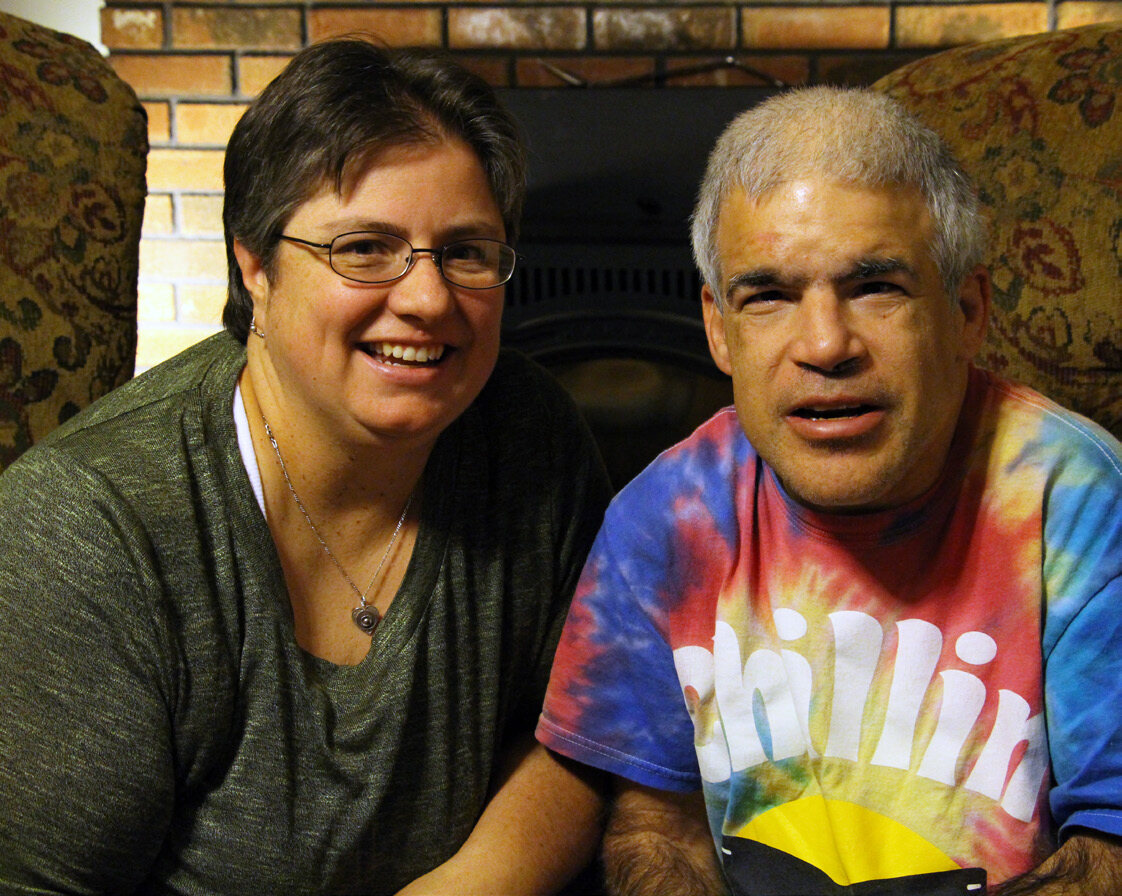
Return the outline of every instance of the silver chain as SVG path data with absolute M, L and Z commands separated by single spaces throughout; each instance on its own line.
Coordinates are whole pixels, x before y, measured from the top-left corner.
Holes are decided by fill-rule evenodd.
M 267 436 L 272 447 L 287 487 L 306 522 L 322 548 L 346 582 L 358 598 L 359 602 L 352 612 L 352 617 L 358 627 L 371 636 L 381 617 L 374 608 L 368 607 L 367 596 L 380 574 L 391 553 L 406 518 L 413 499 L 413 491 L 408 497 L 402 510 L 391 538 L 365 590 L 361 592 L 321 535 L 296 491 L 291 480 L 284 460 L 268 421 L 262 412 L 262 419 Z

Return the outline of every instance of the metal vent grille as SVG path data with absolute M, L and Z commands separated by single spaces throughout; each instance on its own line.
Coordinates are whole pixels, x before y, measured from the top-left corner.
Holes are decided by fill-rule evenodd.
M 604 246 L 563 244 L 519 246 L 519 261 L 513 278 L 507 288 L 507 307 L 511 309 L 528 309 L 538 304 L 594 297 L 628 297 L 673 302 L 688 306 L 682 313 L 692 315 L 700 296 L 698 276 L 688 250 L 680 246 L 652 246 L 634 245 Z
M 688 313 L 696 308 L 700 293 L 697 275 L 692 266 L 682 267 L 559 265 L 524 265 L 517 269 L 508 287 L 507 308 L 529 308 L 538 304 L 588 297 L 630 296 L 681 303 L 686 306 L 682 313 Z
M 548 364 L 599 357 L 634 357 L 673 362 L 706 373 L 714 373 L 702 324 L 699 280 L 687 248 L 673 245 L 548 245 L 519 246 L 520 262 L 507 288 L 503 341 Z

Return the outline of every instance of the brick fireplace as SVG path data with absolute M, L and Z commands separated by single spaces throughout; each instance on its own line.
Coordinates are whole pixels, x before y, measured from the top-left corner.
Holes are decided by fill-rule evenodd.
M 779 84 L 866 83 L 908 61 L 954 45 L 1122 19 L 1122 0 L 752 0 L 411 0 L 107 0 L 101 14 L 102 38 L 116 71 L 136 89 L 148 112 L 151 148 L 140 274 L 138 369 L 144 369 L 217 329 L 225 293 L 225 259 L 221 233 L 221 160 L 228 134 L 247 103 L 301 46 L 332 35 L 366 31 L 393 45 L 438 45 L 511 96 L 569 88 L 578 95 L 614 89 L 630 91 L 631 104 L 617 99 L 613 118 L 655 93 L 688 97 L 666 108 L 698 109 L 718 90 L 750 92 Z M 655 442 L 727 398 L 727 384 L 713 378 L 696 313 L 696 281 L 683 243 L 664 232 L 672 217 L 680 224 L 683 189 L 692 198 L 696 174 L 687 172 L 657 196 L 624 181 L 620 208 L 605 208 L 586 200 L 579 206 L 586 236 L 577 259 L 563 234 L 546 232 L 575 211 L 557 203 L 566 196 L 580 200 L 580 191 L 559 192 L 541 181 L 527 212 L 540 200 L 544 212 L 527 227 L 519 282 L 512 284 L 507 336 L 543 359 L 583 400 L 595 426 L 597 403 L 610 399 L 608 419 L 620 421 L 620 395 L 604 397 L 607 386 L 629 390 L 634 424 L 622 441 L 642 444 L 645 423 L 658 418 L 662 433 Z M 678 125 L 652 158 L 666 157 L 666 146 L 707 148 L 712 138 Z M 644 312 L 593 321 L 581 310 L 599 304 L 610 293 L 617 310 L 640 304 Z M 554 304 L 545 316 L 534 305 L 545 297 Z M 618 233 L 631 234 L 626 252 L 618 246 Z M 587 212 L 594 208 L 611 219 L 598 221 Z
M 757 0 L 750 2 L 691 0 L 468 0 L 329 0 L 107 0 L 101 15 L 103 43 L 110 49 L 110 63 L 138 91 L 150 120 L 149 197 L 141 256 L 139 366 L 145 368 L 217 328 L 223 298 L 225 269 L 220 222 L 222 152 L 231 127 L 245 105 L 296 50 L 310 42 L 343 32 L 368 31 L 390 43 L 443 46 L 498 87 L 560 87 L 557 69 L 593 81 L 641 78 L 673 88 L 756 86 L 762 82 L 745 69 L 705 67 L 729 56 L 751 69 L 789 84 L 825 82 L 867 83 L 903 62 L 952 45 L 1122 18 L 1122 1 L 1046 0 L 852 0 Z

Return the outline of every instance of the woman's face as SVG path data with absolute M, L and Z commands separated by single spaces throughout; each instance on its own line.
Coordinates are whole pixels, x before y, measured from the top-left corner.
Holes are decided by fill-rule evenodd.
M 237 246 L 245 283 L 254 299 L 256 326 L 266 334 L 263 342 L 250 334 L 250 362 L 270 393 L 270 403 L 282 407 L 290 417 L 342 439 L 408 440 L 427 447 L 478 395 L 493 369 L 498 353 L 504 287 L 468 290 L 445 281 L 430 256 L 418 253 L 408 274 L 387 284 L 369 285 L 346 280 L 330 268 L 327 251 L 281 240 L 271 280 L 256 259 Z M 344 197 L 327 187 L 301 205 L 285 227 L 285 235 L 326 245 L 339 234 L 370 229 L 398 235 L 416 247 L 439 248 L 452 241 L 473 237 L 505 239 L 502 217 L 478 157 L 464 142 L 448 141 L 437 144 L 399 147 L 386 151 Z

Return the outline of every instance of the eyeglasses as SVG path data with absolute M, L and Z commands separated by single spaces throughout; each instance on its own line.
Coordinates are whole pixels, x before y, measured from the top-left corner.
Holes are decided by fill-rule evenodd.
M 477 238 L 454 241 L 439 248 L 415 248 L 407 240 L 392 234 L 373 231 L 357 231 L 338 235 L 328 244 L 317 243 L 283 234 L 281 239 L 315 248 L 328 250 L 330 267 L 338 274 L 348 280 L 368 284 L 388 283 L 405 275 L 412 268 L 417 253 L 429 255 L 444 279 L 455 286 L 471 289 L 494 288 L 507 282 L 512 275 L 517 257 L 513 248 L 498 240 Z

